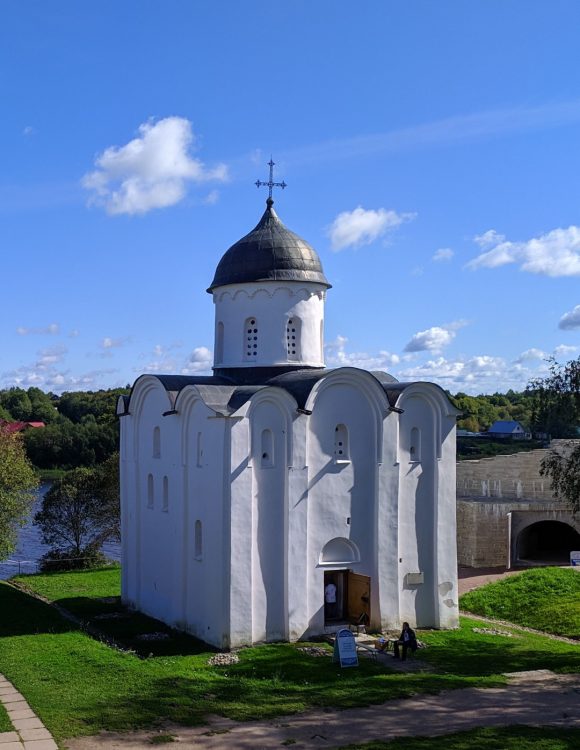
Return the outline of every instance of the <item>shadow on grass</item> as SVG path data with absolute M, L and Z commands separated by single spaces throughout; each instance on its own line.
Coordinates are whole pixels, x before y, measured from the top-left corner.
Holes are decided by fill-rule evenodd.
M 37 600 L 32 597 L 5 584 L 0 584 L 0 611 L 2 615 L 0 619 L 0 637 L 28 635 L 43 633 L 63 633 L 78 630 L 78 626 L 66 620 L 55 610 L 49 605 Z

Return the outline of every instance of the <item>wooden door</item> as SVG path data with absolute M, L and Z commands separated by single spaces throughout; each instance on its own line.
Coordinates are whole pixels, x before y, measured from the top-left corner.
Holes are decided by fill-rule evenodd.
M 356 624 L 362 624 L 369 625 L 371 616 L 370 606 L 371 602 L 370 577 L 348 571 L 347 576 L 347 616 L 349 621 Z

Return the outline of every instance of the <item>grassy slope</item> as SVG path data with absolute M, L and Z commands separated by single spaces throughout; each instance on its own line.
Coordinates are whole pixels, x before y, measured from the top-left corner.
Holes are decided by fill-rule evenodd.
M 566 728 L 513 726 L 500 728 L 484 728 L 433 738 L 403 738 L 388 742 L 377 742 L 349 746 L 342 750 L 577 750 L 580 746 L 580 729 L 570 729 Z
M 559 635 L 580 638 L 580 571 L 558 568 L 540 568 L 527 571 L 491 584 L 466 594 L 459 601 L 463 610 L 516 623 Z
M 357 669 L 340 670 L 327 658 L 313 658 L 297 650 L 293 643 L 242 649 L 239 664 L 212 668 L 206 663 L 212 651 L 195 639 L 180 635 L 158 644 L 147 642 L 146 651 L 155 654 L 142 660 L 136 654 L 117 651 L 97 642 L 60 617 L 53 609 L 2 583 L 0 587 L 0 611 L 9 614 L 0 620 L 0 669 L 23 693 L 57 738 L 94 733 L 102 729 L 121 730 L 139 726 L 151 726 L 166 719 L 186 725 L 202 722 L 208 713 L 218 713 L 235 719 L 266 718 L 319 706 L 348 707 L 376 703 L 413 694 L 474 685 L 487 686 L 504 684 L 504 671 L 540 668 L 580 672 L 580 647 L 525 633 L 509 638 L 476 634 L 471 628 L 480 624 L 465 618 L 459 631 L 424 632 L 420 638 L 430 645 L 420 656 L 433 665 L 433 673 L 406 674 L 392 673 L 365 659 Z M 96 614 L 121 608 L 117 600 L 99 602 L 96 597 L 115 597 L 119 592 L 119 569 L 95 571 L 20 577 L 19 581 L 89 620 Z M 136 633 L 167 630 L 162 624 L 139 615 L 132 619 L 92 621 L 130 646 Z
M 5 732 L 11 731 L 13 729 L 12 724 L 4 707 L 0 702 L 0 733 Z

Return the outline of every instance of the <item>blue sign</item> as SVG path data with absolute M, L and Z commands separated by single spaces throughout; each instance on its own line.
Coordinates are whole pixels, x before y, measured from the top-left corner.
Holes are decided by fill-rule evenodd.
M 341 667 L 358 666 L 358 656 L 356 650 L 356 642 L 353 634 L 348 628 L 343 628 L 336 633 L 334 648 L 333 660 L 338 663 L 339 662 Z
M 578 567 L 580 567 L 580 551 L 571 551 L 570 554 L 570 562 L 571 566 Z

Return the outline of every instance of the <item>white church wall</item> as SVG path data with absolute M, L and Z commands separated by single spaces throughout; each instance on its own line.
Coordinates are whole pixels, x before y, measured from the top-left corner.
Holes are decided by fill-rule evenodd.
M 457 626 L 456 555 L 455 526 L 455 497 L 454 410 L 437 386 L 417 383 L 408 388 L 397 405 L 404 410 L 400 417 L 399 554 L 402 562 L 399 566 L 400 586 L 400 618 L 418 626 L 440 627 L 443 621 L 446 627 Z
M 309 632 L 324 632 L 324 571 L 329 568 L 319 564 L 322 550 L 329 541 L 336 538 L 351 540 L 360 552 L 360 561 L 332 567 L 350 568 L 355 572 L 371 577 L 371 597 L 378 584 L 375 535 L 376 522 L 378 443 L 382 438 L 382 420 L 378 414 L 379 387 L 371 397 L 366 391 L 368 374 L 342 370 L 328 376 L 310 399 L 307 407 L 313 412 L 309 419 L 308 452 L 309 481 L 308 488 L 308 546 L 307 551 L 308 569 L 307 594 L 309 619 L 307 624 Z M 335 452 L 335 430 L 338 425 L 344 425 L 348 431 L 349 457 L 343 460 L 337 459 Z
M 323 366 L 324 361 L 321 331 L 324 309 L 325 288 L 319 284 L 289 281 L 231 285 L 216 288 L 213 292 L 215 308 L 215 367 L 249 367 L 277 365 L 290 363 L 311 366 Z M 287 345 L 295 343 L 299 345 L 295 348 Z M 293 325 L 287 325 L 293 319 Z
M 227 489 L 223 478 L 228 469 L 224 463 L 224 449 L 229 437 L 225 418 L 220 418 L 199 399 L 195 386 L 185 388 L 176 404 L 179 422 L 181 433 L 181 462 L 184 475 L 184 496 L 182 526 L 182 544 L 181 577 L 175 581 L 175 586 L 181 593 L 182 605 L 181 626 L 199 638 L 220 647 L 229 646 L 229 629 L 227 623 L 227 601 L 225 594 L 227 583 L 227 567 L 225 563 L 224 505 Z

